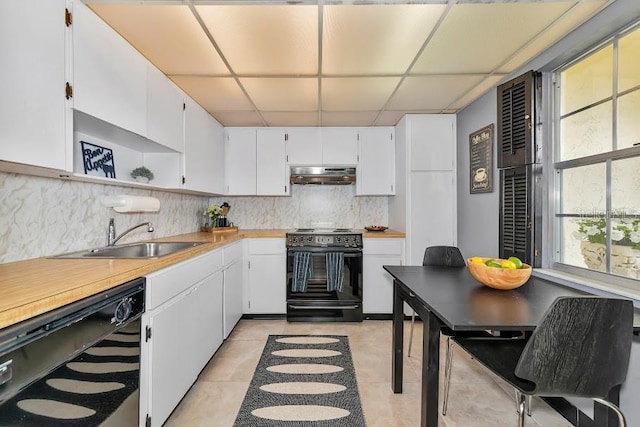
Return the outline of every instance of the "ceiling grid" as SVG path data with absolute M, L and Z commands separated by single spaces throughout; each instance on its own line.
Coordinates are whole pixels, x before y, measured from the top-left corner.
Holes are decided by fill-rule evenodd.
M 352 126 L 393 125 L 406 113 L 454 113 L 464 108 L 607 5 L 609 0 L 367 0 L 300 0 L 278 1 L 222 0 L 84 0 L 93 10 L 224 126 Z

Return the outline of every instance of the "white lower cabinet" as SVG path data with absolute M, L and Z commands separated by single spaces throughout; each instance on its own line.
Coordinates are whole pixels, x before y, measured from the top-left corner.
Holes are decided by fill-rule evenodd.
M 243 310 L 243 242 L 238 242 L 224 248 L 224 279 L 223 298 L 224 302 L 223 307 L 223 322 L 224 338 L 226 339 L 242 316 Z
M 363 241 L 363 313 L 368 314 L 391 314 L 393 309 L 393 279 L 383 268 L 384 265 L 403 265 L 404 255 L 404 239 L 365 239 Z
M 140 425 L 161 426 L 166 420 L 194 382 L 200 372 L 223 341 L 223 289 L 222 250 L 216 250 L 147 275 L 146 294 L 147 309 L 142 318 L 142 328 L 143 336 L 141 348 L 140 371 Z
M 259 238 L 257 239 L 248 239 L 247 244 L 248 263 L 247 278 L 247 285 L 245 301 L 245 313 L 254 314 L 286 314 L 286 256 L 285 239 L 279 238 Z

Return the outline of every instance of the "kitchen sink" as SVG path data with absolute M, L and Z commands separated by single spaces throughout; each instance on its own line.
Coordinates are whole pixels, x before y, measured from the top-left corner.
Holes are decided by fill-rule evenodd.
M 138 243 L 98 248 L 57 255 L 50 258 L 96 258 L 119 259 L 154 258 L 166 256 L 184 250 L 199 246 L 207 242 L 144 242 Z

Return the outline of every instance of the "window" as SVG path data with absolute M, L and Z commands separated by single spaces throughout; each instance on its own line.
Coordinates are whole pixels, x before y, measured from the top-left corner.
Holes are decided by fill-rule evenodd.
M 626 279 L 626 284 L 638 287 L 640 283 L 629 279 L 640 280 L 640 28 L 636 27 L 619 34 L 605 44 L 576 61 L 556 71 L 555 78 L 555 112 L 554 183 L 556 193 L 553 230 L 554 237 L 553 266 L 593 277 L 603 274 L 618 276 Z

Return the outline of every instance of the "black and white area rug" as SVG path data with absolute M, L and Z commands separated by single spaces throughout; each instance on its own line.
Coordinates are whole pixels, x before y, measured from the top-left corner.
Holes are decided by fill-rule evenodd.
M 291 335 L 271 335 L 268 339 L 250 385 L 233 427 L 358 427 L 365 426 L 349 344 L 347 336 Z

